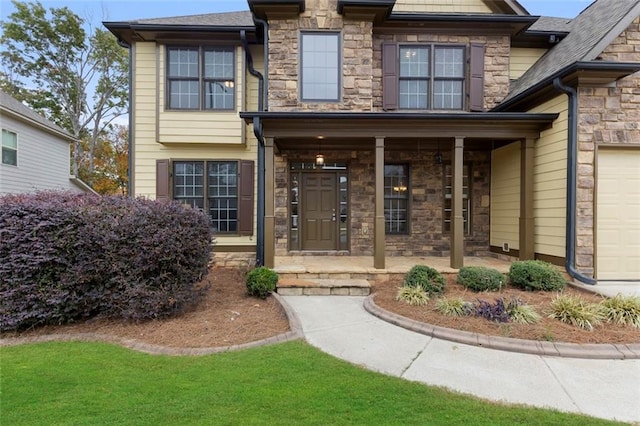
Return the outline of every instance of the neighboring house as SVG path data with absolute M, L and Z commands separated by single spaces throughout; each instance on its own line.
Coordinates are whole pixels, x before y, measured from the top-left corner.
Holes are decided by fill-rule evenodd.
M 178 200 L 204 209 L 211 215 L 219 252 L 257 251 L 258 261 L 273 267 L 275 257 L 294 254 L 371 255 L 374 268 L 385 268 L 385 256 L 449 256 L 452 268 L 463 266 L 463 255 L 499 254 L 522 259 L 541 259 L 565 266 L 570 274 L 581 281 L 640 279 L 640 0 L 598 0 L 573 20 L 532 16 L 515 0 L 247 0 L 250 11 L 105 23 L 132 50 L 132 194 Z
M 74 137 L 61 128 L 29 108 L 6 93 L 0 91 L 0 126 L 2 130 L 2 160 L 0 164 L 0 194 L 30 192 L 41 190 L 71 190 L 81 192 L 94 192 L 87 184 L 74 176 L 70 175 L 70 144 L 75 141 Z

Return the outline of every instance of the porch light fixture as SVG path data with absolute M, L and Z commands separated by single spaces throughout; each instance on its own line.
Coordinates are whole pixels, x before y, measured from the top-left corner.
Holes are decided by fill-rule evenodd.
M 325 138 L 323 136 L 319 136 L 317 137 L 318 141 L 318 152 L 315 158 L 315 163 L 317 167 L 323 168 L 325 164 L 325 160 L 324 155 L 321 154 L 321 140 Z
M 407 186 L 403 184 L 402 180 L 399 184 L 399 185 L 393 187 L 394 192 L 406 192 L 407 190 Z

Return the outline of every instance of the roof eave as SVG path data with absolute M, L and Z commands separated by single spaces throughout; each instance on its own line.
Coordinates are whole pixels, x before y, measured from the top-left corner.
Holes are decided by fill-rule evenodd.
M 103 25 L 116 36 L 119 40 L 129 44 L 136 41 L 152 41 L 158 39 L 177 38 L 181 39 L 184 38 L 191 39 L 196 38 L 200 35 L 217 34 L 221 35 L 226 34 L 230 36 L 229 38 L 236 39 L 236 34 L 239 41 L 241 31 L 250 32 L 256 32 L 256 25 L 238 26 L 187 25 L 147 24 L 143 24 L 128 22 L 103 22 Z
M 497 112 L 502 112 L 538 104 L 547 100 L 556 93 L 553 87 L 553 82 L 556 78 L 560 78 L 564 84 L 574 86 L 581 84 L 605 84 L 613 82 L 639 71 L 640 71 L 640 63 L 593 61 L 587 62 L 576 62 L 552 74 L 524 91 L 493 108 L 492 111 Z
M 35 120 L 32 118 L 8 108 L 3 105 L 0 105 L 0 112 L 4 115 L 9 116 L 19 121 L 21 121 L 52 135 L 64 140 L 69 143 L 75 143 L 78 139 L 73 136 L 62 129 L 57 129 L 55 128 Z

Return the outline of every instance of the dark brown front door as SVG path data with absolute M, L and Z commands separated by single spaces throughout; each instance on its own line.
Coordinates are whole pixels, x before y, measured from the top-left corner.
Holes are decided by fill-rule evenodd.
M 302 197 L 301 202 L 302 206 L 302 250 L 337 250 L 337 204 L 336 183 L 337 175 L 333 173 L 314 172 L 314 173 L 302 173 Z

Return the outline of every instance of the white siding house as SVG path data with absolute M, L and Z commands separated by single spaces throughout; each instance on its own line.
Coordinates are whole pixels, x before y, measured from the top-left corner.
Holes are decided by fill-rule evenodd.
M 74 137 L 61 128 L 33 111 L 4 92 L 0 91 L 0 126 L 2 130 L 2 139 L 1 143 L 2 155 L 0 163 L 0 194 L 30 192 L 41 190 L 70 190 L 88 192 L 94 192 L 89 186 L 74 176 L 70 176 L 70 144 L 74 141 Z

